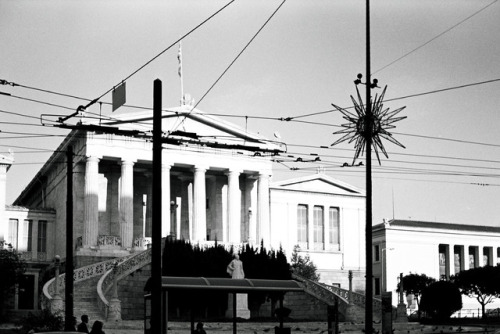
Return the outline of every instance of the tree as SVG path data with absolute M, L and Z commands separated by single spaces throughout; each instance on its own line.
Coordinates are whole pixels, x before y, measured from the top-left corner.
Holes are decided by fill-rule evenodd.
M 419 298 L 421 295 L 423 290 L 430 285 L 436 281 L 434 278 L 426 276 L 425 274 L 410 273 L 410 274 L 403 276 L 402 280 L 403 286 L 403 291 L 407 294 L 413 294 L 416 300 L 418 308 L 418 316 L 420 319 L 420 302 Z M 400 290 L 400 283 L 398 283 L 397 292 L 401 291 Z
M 320 276 L 317 272 L 317 268 L 315 264 L 311 261 L 309 255 L 307 254 L 303 257 L 299 254 L 300 248 L 298 245 L 295 245 L 292 253 L 291 262 L 291 266 L 293 273 L 308 279 L 315 281 L 319 281 Z
M 5 300 L 5 297 L 13 293 L 13 289 L 14 285 L 18 283 L 21 277 L 26 269 L 26 265 L 25 261 L 21 258 L 20 254 L 13 248 L 11 244 L 4 244 L 8 247 L 6 249 L 2 247 L 0 250 L 0 271 L 1 275 L 0 284 L 0 292 L 4 298 L 1 299 Z M 0 302 L 0 316 L 2 315 L 3 307 L 3 302 Z
M 462 271 L 451 277 L 451 279 L 459 288 L 463 294 L 473 297 L 481 304 L 483 317 L 486 317 L 485 309 L 487 304 L 492 302 L 495 298 L 500 296 L 500 287 L 498 283 L 500 280 L 500 266 L 495 266 L 495 267 L 487 265 L 483 267 L 472 268 L 468 270 Z
M 460 290 L 452 281 L 438 281 L 431 284 L 427 287 L 423 289 L 420 304 L 421 310 L 425 312 L 434 319 L 442 320 L 447 319 L 455 312 L 462 308 L 462 302 Z

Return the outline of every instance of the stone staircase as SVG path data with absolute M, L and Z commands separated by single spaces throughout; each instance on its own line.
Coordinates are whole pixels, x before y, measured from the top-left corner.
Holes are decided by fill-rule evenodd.
M 96 277 L 88 280 L 79 284 L 75 284 L 74 289 L 74 315 L 79 322 L 81 318 L 81 315 L 85 314 L 89 316 L 90 321 L 89 322 L 91 325 L 95 320 L 106 321 L 105 317 L 102 311 L 98 308 L 97 303 L 97 299 L 98 297 L 96 287 L 100 277 Z

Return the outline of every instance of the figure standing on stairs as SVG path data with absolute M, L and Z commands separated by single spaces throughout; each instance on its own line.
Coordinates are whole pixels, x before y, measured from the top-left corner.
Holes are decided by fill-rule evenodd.
M 243 262 L 239 260 L 239 256 L 238 254 L 234 254 L 234 258 L 227 267 L 227 273 L 230 274 L 233 279 L 243 279 L 245 276 L 243 268 Z
M 89 319 L 88 315 L 82 315 L 81 318 L 81 323 L 78 325 L 77 330 L 79 332 L 85 333 L 89 333 L 88 325 Z

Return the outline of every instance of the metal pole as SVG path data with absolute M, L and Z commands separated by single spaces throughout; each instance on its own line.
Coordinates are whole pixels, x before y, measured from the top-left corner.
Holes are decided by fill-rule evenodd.
M 162 326 L 162 297 L 161 290 L 162 279 L 161 248 L 162 228 L 161 224 L 162 210 L 161 205 L 162 201 L 161 182 L 162 146 L 161 140 L 162 138 L 162 129 L 161 125 L 162 119 L 161 115 L 162 99 L 162 83 L 160 79 L 154 80 L 153 95 L 153 175 L 152 180 L 153 184 L 152 193 L 152 258 L 151 283 L 152 283 L 151 306 L 151 333 L 163 333 Z
M 366 152 L 366 219 L 365 232 L 366 264 L 366 293 L 365 316 L 365 334 L 372 334 L 373 310 L 373 288 L 372 277 L 373 275 L 372 262 L 372 181 L 371 177 L 372 171 L 371 161 L 372 131 L 373 117 L 371 107 L 371 80 L 370 57 L 370 1 L 366 0 L 366 122 L 365 126 Z
M 65 331 L 75 331 L 73 315 L 73 291 L 74 287 L 73 276 L 73 266 L 74 268 L 73 259 L 73 147 L 69 146 L 67 150 L 67 189 L 66 212 L 66 260 L 65 273 L 66 277 L 65 284 Z

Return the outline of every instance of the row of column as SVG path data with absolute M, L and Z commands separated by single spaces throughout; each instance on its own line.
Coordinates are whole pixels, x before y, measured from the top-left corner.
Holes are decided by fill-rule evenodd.
M 446 250 L 447 261 L 446 265 L 447 277 L 448 277 L 457 273 L 457 270 L 455 270 L 455 247 L 458 247 L 459 260 L 460 262 L 459 264 L 460 270 L 467 270 L 472 268 L 469 263 L 470 255 L 474 255 L 474 260 L 476 267 L 481 267 L 487 265 L 491 265 L 495 266 L 500 259 L 497 255 L 498 255 L 498 248 L 490 246 L 483 246 L 461 245 L 448 244 Z M 488 259 L 488 263 L 485 263 L 484 258 L 485 251 Z
M 95 246 L 97 241 L 99 228 L 98 215 L 98 204 L 99 188 L 98 175 L 99 157 L 89 156 L 86 162 L 84 193 L 84 222 L 83 247 Z M 121 163 L 121 172 L 119 198 L 119 215 L 120 237 L 123 248 L 131 248 L 133 241 L 133 198 L 134 194 L 133 183 L 133 171 L 134 161 L 123 159 Z M 206 218 L 206 189 L 205 182 L 207 166 L 195 166 L 192 192 L 188 190 L 192 197 L 188 195 L 188 202 L 192 201 L 192 225 L 190 229 L 190 239 L 196 242 L 206 240 L 207 223 Z M 228 179 L 227 194 L 227 233 L 229 241 L 240 242 L 241 224 L 241 192 L 239 182 L 240 170 L 230 170 L 227 174 Z M 256 241 L 263 239 L 268 242 L 270 237 L 269 214 L 269 176 L 265 174 L 259 174 L 258 178 L 257 201 L 257 223 L 254 227 L 255 220 L 250 219 L 249 234 L 249 239 Z M 162 169 L 162 232 L 164 236 L 170 235 L 171 231 L 170 214 L 170 173 L 171 165 L 163 164 Z

